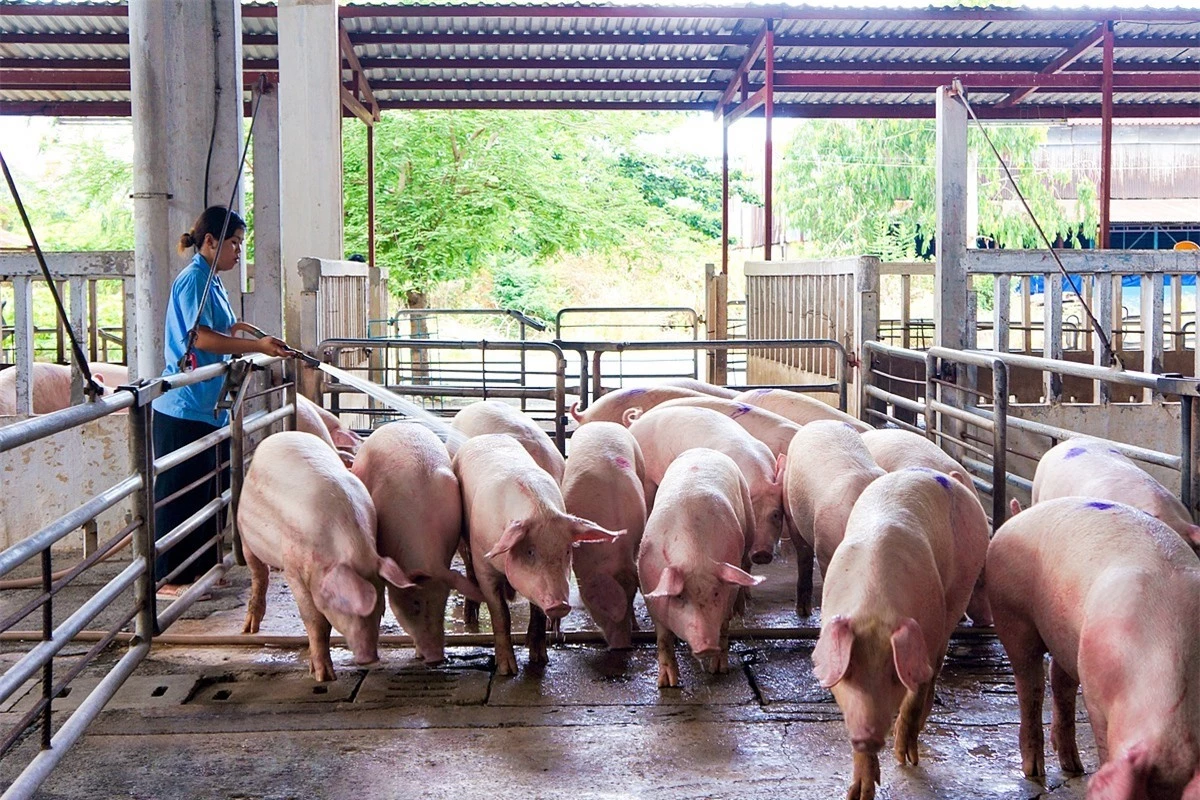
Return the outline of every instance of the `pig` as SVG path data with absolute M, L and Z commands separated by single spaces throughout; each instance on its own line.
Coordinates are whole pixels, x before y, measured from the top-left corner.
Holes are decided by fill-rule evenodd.
M 32 364 L 33 395 L 32 414 L 47 414 L 70 407 L 72 383 L 71 367 L 66 365 L 37 362 Z M 0 415 L 16 415 L 16 367 L 0 370 Z M 105 373 L 119 379 L 123 370 L 125 376 L 120 385 L 128 382 L 127 368 L 111 365 L 117 369 L 100 369 L 101 365 L 92 363 L 94 379 L 101 388 L 102 396 L 112 394 L 112 387 L 108 384 Z
M 582 411 L 578 410 L 578 403 L 573 404 L 570 409 L 571 416 L 581 425 L 594 421 L 622 422 L 624 413 L 630 408 L 639 407 L 644 411 L 668 400 L 684 397 L 698 398 L 708 396 L 704 393 L 683 387 L 663 386 L 647 388 L 634 388 L 618 389 L 605 394 Z
M 283 569 L 309 638 L 310 671 L 318 682 L 337 680 L 328 648 L 331 625 L 344 635 L 358 665 L 377 663 L 379 626 L 382 613 L 381 578 L 397 589 L 413 586 L 392 558 L 379 555 L 376 546 L 376 512 L 367 488 L 318 437 L 298 431 L 284 431 L 265 438 L 256 450 L 242 490 L 237 519 L 244 554 L 253 578 L 243 632 L 257 634 L 265 609 L 270 567 Z
M 658 688 L 678 687 L 679 671 L 675 653 L 675 636 L 682 638 L 711 672 L 722 673 L 728 671 L 728 626 L 740 590 L 759 584 L 764 578 L 751 575 L 740 568 L 746 543 L 754 537 L 754 521 L 749 487 L 737 464 L 727 455 L 708 448 L 692 448 L 672 461 L 660 483 L 658 500 L 647 521 L 638 556 L 638 576 L 646 604 L 657 630 Z
M 781 416 L 799 425 L 803 425 L 818 419 L 829 419 L 845 422 L 860 431 L 872 430 L 870 426 L 839 410 L 821 401 L 803 394 L 782 389 L 760 388 L 741 393 L 734 399 L 739 402 L 765 409 Z
M 851 513 L 843 542 L 834 553 L 825 577 L 821 631 L 813 653 L 814 673 L 823 687 L 831 688 L 844 717 L 854 751 L 853 777 L 847 796 L 853 800 L 872 800 L 879 778 L 879 752 L 895 715 L 894 753 L 898 763 L 919 763 L 917 737 L 931 711 L 935 685 L 952 633 L 964 611 L 979 572 L 983 569 L 988 546 L 987 521 L 974 497 L 959 480 L 932 470 L 919 468 L 884 474 L 863 490 Z
M 784 524 L 782 479 L 787 456 L 773 457 L 769 448 L 755 439 L 735 422 L 724 415 L 706 408 L 677 407 L 650 414 L 633 422 L 629 429 L 642 449 L 650 491 L 646 501 L 651 511 L 655 501 L 655 493 L 669 465 L 681 453 L 694 447 L 707 447 L 729 455 L 738 465 L 750 488 L 756 533 L 747 543 L 749 560 L 757 565 L 770 563 Z
M 1032 503 L 1068 496 L 1084 496 L 1125 503 L 1141 509 L 1169 526 L 1194 548 L 1200 548 L 1200 526 L 1194 525 L 1187 510 L 1177 497 L 1131 460 L 1100 439 L 1075 438 L 1061 443 L 1047 451 L 1039 461 L 1033 481 Z
M 505 402 L 494 400 L 474 402 L 457 412 L 451 424 L 453 429 L 470 438 L 478 435 L 499 433 L 509 435 L 522 445 L 538 465 L 554 478 L 555 482 L 561 487 L 565 468 L 565 459 L 543 430 L 530 418 Z
M 966 487 L 980 500 L 978 493 L 965 468 L 929 439 L 909 431 L 898 429 L 874 429 L 862 434 L 862 440 L 877 465 L 889 473 L 912 467 L 927 467 L 962 479 Z M 967 614 L 975 625 L 991 626 L 993 618 L 986 595 L 985 573 L 981 573 L 968 605 Z
M 815 420 L 802 428 L 792 440 L 787 455 L 787 467 L 784 479 L 785 507 L 791 524 L 800 536 L 793 539 L 797 554 L 797 585 L 796 612 L 806 618 L 812 609 L 813 563 L 814 551 L 821 576 L 825 576 L 832 556 L 845 535 L 847 522 L 855 502 L 869 484 L 886 473 L 873 460 L 859 432 L 844 422 L 832 420 Z
M 562 490 L 566 513 L 590 520 L 606 528 L 628 532 L 613 543 L 584 543 L 577 547 L 571 560 L 583 603 L 603 633 L 609 649 L 630 649 L 634 627 L 633 603 L 638 587 L 635 559 L 646 520 L 645 471 L 641 450 L 631 433 L 618 423 L 596 422 L 582 427 L 573 435 Z
M 989 547 L 986 571 L 996 630 L 1012 664 L 1020 708 L 1020 747 L 1024 774 L 1031 779 L 1045 778 L 1043 742 L 1044 653 L 1051 656 L 1050 680 L 1053 705 L 1051 740 L 1064 773 L 1083 773 L 1075 736 L 1075 697 L 1080 684 L 1099 753 L 1100 767 L 1088 786 L 1088 800 L 1194 800 L 1200 797 L 1200 561 L 1166 524 L 1131 506 L 1094 498 L 1068 497 L 1040 501 L 1002 525 Z
M 683 388 L 724 399 L 734 399 L 740 392 L 736 390 L 689 378 L 674 378 L 663 380 L 659 385 Z
M 415 586 L 404 588 L 388 587 L 388 601 L 396 619 L 413 638 L 417 658 L 430 665 L 444 660 L 444 615 L 450 589 L 477 603 L 484 599 L 477 586 L 450 566 L 459 543 L 462 518 L 460 488 L 445 447 L 435 434 L 418 424 L 393 422 L 376 429 L 361 446 L 352 471 L 369 490 L 377 514 L 377 545 L 380 555 L 394 559 Z
M 568 582 L 572 545 L 588 542 L 610 542 L 626 532 L 606 530 L 592 522 L 566 513 L 559 486 L 513 437 L 503 434 L 485 434 L 472 437 L 460 447 L 452 463 L 461 486 L 464 519 L 474 575 L 489 609 L 495 640 L 496 672 L 500 675 L 516 675 L 517 664 L 511 639 L 508 602 L 517 591 L 530 600 L 530 618 L 527 639 L 530 664 L 546 664 L 546 619 L 560 620 L 570 611 Z
M 731 418 L 755 438 L 767 445 L 775 456 L 786 453 L 791 439 L 801 427 L 774 413 L 743 403 L 716 397 L 682 398 L 663 402 L 647 411 L 637 408 L 628 409 L 622 417 L 626 427 L 642 415 L 663 409 L 682 406 L 708 408 Z

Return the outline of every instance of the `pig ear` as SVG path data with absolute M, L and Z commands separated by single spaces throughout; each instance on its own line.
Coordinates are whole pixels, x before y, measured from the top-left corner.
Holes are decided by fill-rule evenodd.
M 903 685 L 911 691 L 916 692 L 921 684 L 933 678 L 933 671 L 928 659 L 928 650 L 921 630 L 917 622 L 911 618 L 904 618 L 892 633 L 891 640 L 896 671 Z
M 1193 524 L 1188 526 L 1187 531 L 1187 540 L 1195 547 L 1200 547 L 1200 526 Z
M 1130 800 L 1146 796 L 1146 784 L 1150 763 L 1145 749 L 1138 744 L 1121 756 L 1111 760 L 1100 768 L 1088 785 L 1088 800 Z M 1194 778 L 1182 796 L 1182 800 L 1189 800 L 1200 795 L 1195 793 L 1200 789 L 1200 780 Z
M 615 623 L 623 619 L 628 607 L 628 601 L 624 591 L 619 583 L 610 575 L 598 574 L 591 577 L 581 588 L 581 594 L 586 590 L 587 602 L 587 607 L 604 620 Z
M 648 598 L 673 597 L 681 594 L 684 587 L 684 577 L 682 571 L 675 567 L 666 567 L 660 575 L 658 584 L 653 591 L 644 596 Z
M 461 573 L 448 569 L 443 578 L 451 587 L 456 590 L 467 599 L 480 603 L 485 602 L 485 599 L 479 587 L 473 582 Z
M 970 477 L 957 470 L 952 470 L 949 476 L 970 490 L 974 491 L 974 485 Z
M 568 515 L 571 522 L 571 537 L 573 546 L 589 542 L 612 542 L 618 537 L 626 534 L 626 530 L 610 531 L 590 521 L 574 516 Z
M 839 615 L 833 618 L 827 626 L 822 629 L 812 656 L 814 672 L 822 687 L 829 688 L 841 681 L 849 666 L 854 637 L 850 618 Z
M 777 457 L 775 467 L 775 482 L 778 483 L 782 482 L 785 474 L 787 459 L 786 453 L 780 453 Z
M 410 588 L 414 586 L 413 580 L 417 580 L 417 576 L 413 574 L 412 579 L 403 572 L 395 561 L 389 557 L 381 557 L 379 561 L 379 574 L 386 581 L 397 588 Z
M 378 600 L 378 593 L 373 586 L 345 564 L 339 564 L 328 570 L 319 584 L 318 593 L 325 606 L 333 611 L 356 616 L 366 616 L 372 613 Z
M 1180 800 L 1200 800 L 1200 771 L 1198 771 L 1191 781 L 1187 785 L 1184 790 Z
M 362 445 L 363 439 L 356 433 L 346 428 L 340 428 L 330 432 L 335 445 L 339 448 L 343 448 L 355 451 Z
M 722 582 L 735 585 L 747 587 L 757 586 L 766 579 L 762 576 L 755 576 L 727 562 L 714 562 L 716 566 L 717 576 Z
M 1014 516 L 1021 512 L 1022 508 L 1019 502 L 1016 498 L 1012 498 L 1010 502 L 1010 513 Z
M 500 539 L 492 549 L 485 554 L 485 558 L 492 558 L 498 555 L 508 552 L 518 545 L 522 538 L 526 536 L 528 532 L 527 522 L 523 520 L 512 520 L 507 525 Z

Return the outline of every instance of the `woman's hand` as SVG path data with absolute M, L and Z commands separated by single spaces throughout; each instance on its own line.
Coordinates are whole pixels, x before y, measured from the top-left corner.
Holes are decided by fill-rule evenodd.
M 278 357 L 289 357 L 293 352 L 286 342 L 274 336 L 266 336 L 256 341 L 257 343 L 259 352 L 269 356 Z

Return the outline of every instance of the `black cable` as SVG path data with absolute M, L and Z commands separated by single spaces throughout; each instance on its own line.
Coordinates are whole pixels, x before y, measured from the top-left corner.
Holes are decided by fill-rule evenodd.
M 1124 366 L 1112 345 L 1107 333 L 1096 318 L 1076 285 L 1074 278 L 1067 272 L 1058 255 L 1033 212 L 1010 171 L 1006 162 L 992 141 L 967 98 L 965 90 L 959 80 L 955 78 L 953 85 L 968 112 L 977 125 L 999 163 L 1046 247 L 1092 322 L 1094 331 L 1100 338 L 1109 356 L 1109 365 L 1123 371 Z
M 234 181 L 213 260 L 211 264 L 196 317 L 188 332 L 187 345 L 183 356 L 177 365 L 181 371 L 190 366 L 192 357 L 194 353 L 199 321 L 206 307 L 210 288 L 216 275 L 220 253 L 227 235 L 234 202 L 243 172 L 249 147 L 266 82 L 265 75 L 260 75 L 258 81 L 260 91 L 254 105 L 250 124 L 242 150 L 237 173 Z
M 206 209 L 209 204 L 210 173 L 219 116 L 219 103 L 222 91 L 220 83 L 220 68 L 214 70 L 213 120 L 206 159 L 205 174 L 203 186 L 203 204 Z M 214 59 L 219 60 L 219 33 L 215 1 L 210 2 L 210 12 L 212 16 Z
M 75 358 L 83 374 L 85 381 L 85 389 L 93 398 L 101 396 L 103 391 L 93 378 L 87 358 L 71 325 L 42 251 L 36 237 L 31 223 L 5 159 L 0 151 L 0 163 L 7 183 L 35 252 L 40 268 L 52 295 L 60 322 L 67 331 Z

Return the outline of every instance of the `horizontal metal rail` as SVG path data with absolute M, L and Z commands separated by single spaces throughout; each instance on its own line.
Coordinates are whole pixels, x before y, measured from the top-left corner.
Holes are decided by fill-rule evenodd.
M 694 338 L 698 336 L 699 315 L 693 307 L 675 306 L 594 306 L 590 307 L 571 307 L 560 309 L 555 316 L 555 340 L 562 339 L 562 330 L 568 328 L 630 327 L 625 324 L 592 322 L 569 325 L 563 324 L 563 317 L 570 315 L 595 314 L 615 314 L 619 315 L 636 314 L 645 315 L 655 313 L 667 315 L 674 314 L 684 314 L 687 318 L 686 324 L 668 326 L 675 329 L 692 328 Z M 639 327 L 645 327 L 649 324 L 644 323 Z

